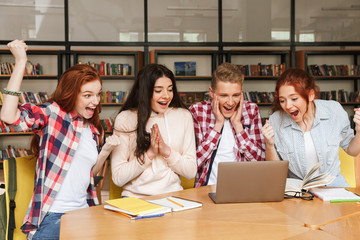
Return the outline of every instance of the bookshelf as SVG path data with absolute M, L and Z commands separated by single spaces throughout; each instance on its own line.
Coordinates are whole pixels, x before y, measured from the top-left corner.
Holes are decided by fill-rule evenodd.
M 21 91 L 26 92 L 31 92 L 36 93 L 41 91 L 51 94 L 56 87 L 61 74 L 63 70 L 62 62 L 64 51 L 59 49 L 36 49 L 32 48 L 27 51 L 28 61 L 32 63 L 33 66 L 41 64 L 41 73 L 38 66 L 37 68 L 38 72 L 37 73 L 26 70 L 23 78 L 23 82 L 21 87 Z M 10 145 L 16 148 L 29 148 L 30 140 L 34 133 L 30 132 L 0 132 L 0 150 L 3 150 Z M 0 64 L 9 63 L 9 65 L 13 64 L 15 60 L 11 53 L 8 49 L 0 49 Z M 11 75 L 9 71 L 5 75 L 3 71 L 0 77 L 0 86 L 1 92 L 6 85 Z M 0 103 L 0 108 L 3 106 Z
M 219 55 L 219 51 L 208 49 L 155 49 L 150 51 L 149 57 L 150 59 L 150 63 L 155 63 L 162 64 L 169 68 L 174 73 L 177 83 L 177 87 L 180 95 L 186 105 L 190 106 L 192 101 L 196 102 L 202 100 L 206 100 L 208 96 L 207 93 L 210 86 L 212 72 L 217 68 L 217 58 Z M 178 75 L 176 70 L 175 63 L 189 63 L 196 62 L 196 67 L 195 76 L 190 76 Z
M 74 65 L 80 62 L 84 64 L 89 64 L 97 68 L 100 73 L 103 84 L 103 91 L 106 99 L 110 91 L 111 92 L 120 91 L 124 92 L 129 91 L 134 81 L 137 72 L 143 67 L 144 61 L 143 51 L 121 50 L 108 50 L 86 49 L 75 49 L 71 51 L 73 62 Z M 104 101 L 104 97 L 102 103 L 102 111 L 100 117 L 102 119 L 115 119 L 125 99 L 123 97 L 123 101 L 111 102 L 112 99 Z M 129 67 L 130 72 L 125 72 L 125 66 Z M 107 134 L 111 134 L 113 131 L 106 131 Z M 117 101 L 115 97 L 113 101 Z
M 290 51 L 286 49 L 245 49 L 232 49 L 223 51 L 225 61 L 238 65 L 242 70 L 245 76 L 244 79 L 243 91 L 245 100 L 255 102 L 259 107 L 262 118 L 267 118 L 270 114 L 270 108 L 273 97 L 273 94 L 278 76 L 290 66 Z
M 350 106 L 359 105 L 360 100 L 354 101 L 349 98 L 351 92 L 355 92 L 359 91 L 359 87 L 358 82 L 360 78 L 358 66 L 359 62 L 360 50 L 322 50 L 317 49 L 313 50 L 302 50 L 296 51 L 296 66 L 307 71 L 312 74 L 320 88 L 321 91 L 331 92 L 332 91 L 337 93 L 332 95 L 332 100 L 336 100 L 345 106 Z M 344 98 L 341 90 L 347 91 L 347 97 Z

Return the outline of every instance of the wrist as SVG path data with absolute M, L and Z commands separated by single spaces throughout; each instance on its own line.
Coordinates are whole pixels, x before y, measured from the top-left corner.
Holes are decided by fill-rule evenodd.
M 163 157 L 165 158 L 169 158 L 171 154 L 171 148 L 169 147 L 167 147 L 162 154 Z
M 217 121 L 214 126 L 214 130 L 215 130 L 220 133 L 222 128 L 224 124 L 224 122 Z

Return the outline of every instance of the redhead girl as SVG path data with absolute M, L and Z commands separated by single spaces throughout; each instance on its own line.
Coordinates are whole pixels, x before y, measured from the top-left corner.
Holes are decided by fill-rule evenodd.
M 349 185 L 340 173 L 339 147 L 343 148 L 350 156 L 357 156 L 360 152 L 360 111 L 356 110 L 354 116 L 356 135 L 350 125 L 348 115 L 341 105 L 335 101 L 329 101 L 317 99 L 319 93 L 319 89 L 315 82 L 313 77 L 304 70 L 292 68 L 286 71 L 280 76 L 277 82 L 275 92 L 275 97 L 273 105 L 273 113 L 262 129 L 262 133 L 265 139 L 266 145 L 266 160 L 289 160 L 289 176 L 293 178 L 303 179 L 308 172 L 315 164 L 320 163 L 319 174 L 324 173 L 329 173 L 336 178 L 329 186 L 345 187 Z
M 197 170 L 196 159 L 194 126 L 191 114 L 183 105 L 178 94 L 173 73 L 163 65 L 155 64 L 149 64 L 140 70 L 130 94 L 115 121 L 114 133 L 120 137 L 121 144 L 113 150 L 111 160 L 112 179 L 115 184 L 123 188 L 122 196 L 134 196 L 138 197 L 182 190 L 180 175 L 190 179 L 194 178 Z
M 18 106 L 21 85 L 27 58 L 26 52 L 27 46 L 24 41 L 15 40 L 7 45 L 15 58 L 15 67 L 7 86 L 4 90 L 4 102 L 1 111 L 1 120 L 13 126 L 16 131 L 25 131 L 30 129 L 35 133 L 31 145 L 31 149 L 37 158 L 34 191 L 22 227 L 23 232 L 27 234 L 28 239 L 59 239 L 60 219 L 65 212 L 91 206 L 98 203 L 94 189 L 93 175 L 97 173 L 113 148 L 119 144 L 118 136 L 109 136 L 101 151 L 99 151 L 101 145 L 104 132 L 99 119 L 100 107 L 99 103 L 102 84 L 99 74 L 95 69 L 87 65 L 76 65 L 66 71 L 61 77 L 55 91 L 48 102 L 38 106 L 29 103 Z

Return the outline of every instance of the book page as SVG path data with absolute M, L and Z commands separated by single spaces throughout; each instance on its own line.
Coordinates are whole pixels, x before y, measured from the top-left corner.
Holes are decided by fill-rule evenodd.
M 185 199 L 180 198 L 176 197 L 167 197 L 169 198 L 165 198 L 154 200 L 148 200 L 149 202 L 160 205 L 166 207 L 168 207 L 172 209 L 172 211 L 180 211 L 194 208 L 201 207 L 202 205 L 202 203 Z M 175 204 L 178 203 L 179 205 Z
M 302 187 L 303 183 L 303 181 L 299 179 L 292 178 L 288 178 L 287 177 L 286 182 L 285 192 L 290 191 L 301 192 Z
M 321 164 L 322 163 L 317 163 L 317 164 L 313 166 L 311 170 L 307 173 L 303 180 L 304 184 L 302 185 L 304 186 L 306 185 L 308 181 L 310 181 L 315 172 L 320 168 Z

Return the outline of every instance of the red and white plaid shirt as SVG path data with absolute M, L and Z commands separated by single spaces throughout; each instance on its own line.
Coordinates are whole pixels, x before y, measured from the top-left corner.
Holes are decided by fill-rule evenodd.
M 215 125 L 215 117 L 212 110 L 212 100 L 196 103 L 189 107 L 193 117 L 197 144 L 197 160 L 198 170 L 195 181 L 195 187 L 203 186 L 206 182 L 211 158 L 213 152 L 218 146 L 221 137 L 220 133 L 213 129 Z M 232 127 L 233 135 L 234 133 L 235 143 L 234 150 L 236 157 L 236 161 L 265 161 L 265 142 L 261 132 L 262 124 L 258 106 L 254 103 L 244 101 L 243 110 L 241 121 L 244 129 L 242 132 L 236 134 L 234 128 Z
M 39 156 L 37 161 L 34 186 L 34 192 L 31 199 L 21 228 L 24 233 L 28 233 L 27 239 L 31 239 L 40 225 L 44 217 L 48 211 L 56 195 L 59 190 L 69 168 L 79 142 L 83 125 L 83 121 L 74 111 L 67 113 L 55 102 L 48 102 L 38 106 L 28 103 L 19 106 L 21 113 L 19 119 L 12 125 L 16 132 L 25 131 L 30 129 L 36 133 L 39 138 Z M 89 173 L 90 180 L 90 184 L 87 190 L 87 201 L 90 206 L 98 205 L 98 201 L 95 190 L 92 172 Z M 91 123 L 90 125 L 93 136 L 93 138 L 98 146 L 99 132 Z

